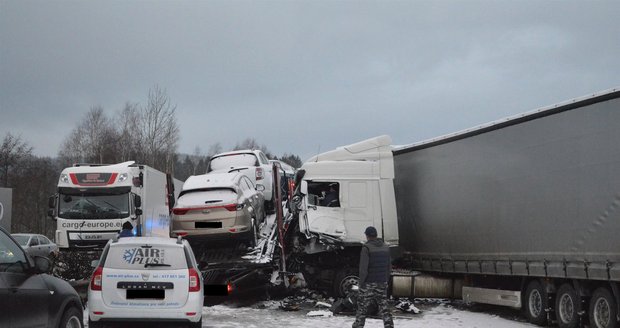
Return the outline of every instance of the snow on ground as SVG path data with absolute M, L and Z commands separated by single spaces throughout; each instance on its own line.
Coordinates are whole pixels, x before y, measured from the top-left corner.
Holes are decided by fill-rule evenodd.
M 216 328 L 261 328 L 265 327 L 334 328 L 350 327 L 354 320 L 354 315 L 314 316 L 308 316 L 309 311 L 304 310 L 292 312 L 284 311 L 278 308 L 279 302 L 271 302 L 266 308 L 260 309 L 256 307 L 236 307 L 228 305 L 217 305 L 203 308 L 203 327 Z M 536 327 L 527 323 L 512 320 L 501 317 L 497 314 L 489 313 L 472 312 L 454 307 L 444 302 L 438 302 L 422 307 L 422 314 L 411 314 L 394 311 L 395 327 L 403 328 L 414 327 L 471 328 L 509 328 Z M 373 328 L 383 327 L 382 320 L 369 318 L 366 323 L 366 327 Z
M 320 311 L 317 309 L 303 309 L 299 311 L 285 311 L 279 308 L 280 301 L 266 301 L 252 306 L 242 307 L 235 305 L 221 305 L 207 306 L 203 308 L 203 328 L 288 328 L 292 327 L 301 328 L 337 328 L 350 327 L 354 320 L 354 315 L 312 316 L 308 316 L 308 313 Z M 393 311 L 395 327 L 400 328 L 426 327 L 455 328 L 511 328 L 536 327 L 536 326 L 523 322 L 523 318 L 518 316 L 518 311 L 512 311 L 505 308 L 483 306 L 482 310 L 475 306 L 471 307 L 458 302 L 453 305 L 448 302 L 436 301 L 429 301 L 422 304 L 415 303 L 423 311 L 419 314 L 404 313 L 397 310 Z M 378 319 L 368 318 L 365 327 L 372 328 L 378 328 L 383 327 L 382 321 Z M 162 325 L 153 323 L 143 326 L 148 328 L 163 327 L 170 327 L 166 324 Z M 86 324 L 88 310 L 86 308 L 84 317 Z M 139 327 L 134 324 L 127 327 Z

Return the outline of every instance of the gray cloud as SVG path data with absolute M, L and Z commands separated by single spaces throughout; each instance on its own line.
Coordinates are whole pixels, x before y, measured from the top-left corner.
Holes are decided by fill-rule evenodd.
M 197 145 L 204 150 L 219 140 L 226 148 L 251 135 L 276 153 L 291 152 L 306 158 L 322 150 L 381 134 L 390 134 L 396 144 L 411 143 L 619 85 L 620 27 L 617 17 L 620 7 L 618 1 L 262 1 L 207 1 L 185 2 L 155 1 L 47 1 L 2 0 L 0 6 L 0 134 L 17 133 L 34 146 L 37 154 L 55 156 L 62 140 L 91 106 L 99 104 L 112 114 L 127 102 L 144 102 L 149 87 L 159 83 L 178 106 L 178 118 L 182 129 L 180 150 L 190 154 Z

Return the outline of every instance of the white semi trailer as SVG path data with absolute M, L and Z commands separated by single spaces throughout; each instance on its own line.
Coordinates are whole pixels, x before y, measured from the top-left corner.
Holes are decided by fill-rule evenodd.
M 78 164 L 64 169 L 59 178 L 57 194 L 50 197 L 48 214 L 57 222 L 55 241 L 61 249 L 100 249 L 112 238 L 118 235 L 124 222 L 130 222 L 134 228 L 134 234 L 140 236 L 161 236 L 168 237 L 170 232 L 170 213 L 183 183 L 167 174 L 144 165 L 139 165 L 131 161 L 112 165 Z
M 615 328 L 620 327 L 620 187 L 620 90 L 614 89 L 548 107 L 465 131 L 392 150 L 388 137 L 379 137 L 321 154 L 307 161 L 299 172 L 293 209 L 299 223 L 296 237 L 289 247 L 295 255 L 288 259 L 289 272 L 300 268 L 311 284 L 332 283 L 336 293 L 340 294 L 356 282 L 359 248 L 365 226 L 374 225 L 386 242 L 398 246 L 403 253 L 392 262 L 405 270 L 394 273 L 392 283 L 394 296 L 461 298 L 467 301 L 522 308 L 528 321 L 539 325 L 556 324 L 563 328 L 574 328 L 586 325 L 598 328 Z M 322 203 L 323 193 L 336 188 L 338 202 Z

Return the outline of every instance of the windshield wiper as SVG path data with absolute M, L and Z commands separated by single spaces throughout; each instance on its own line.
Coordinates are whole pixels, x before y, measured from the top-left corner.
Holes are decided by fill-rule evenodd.
M 168 267 L 172 266 L 170 264 L 156 263 L 146 263 L 144 266 L 145 268 L 150 267 Z

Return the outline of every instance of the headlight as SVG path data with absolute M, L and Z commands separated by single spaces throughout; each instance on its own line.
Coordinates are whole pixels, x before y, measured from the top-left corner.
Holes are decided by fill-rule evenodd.
M 61 182 L 65 183 L 69 183 L 69 178 L 67 174 L 61 174 L 60 179 Z
M 127 180 L 128 176 L 127 173 L 123 173 L 119 175 L 118 182 L 122 182 Z

